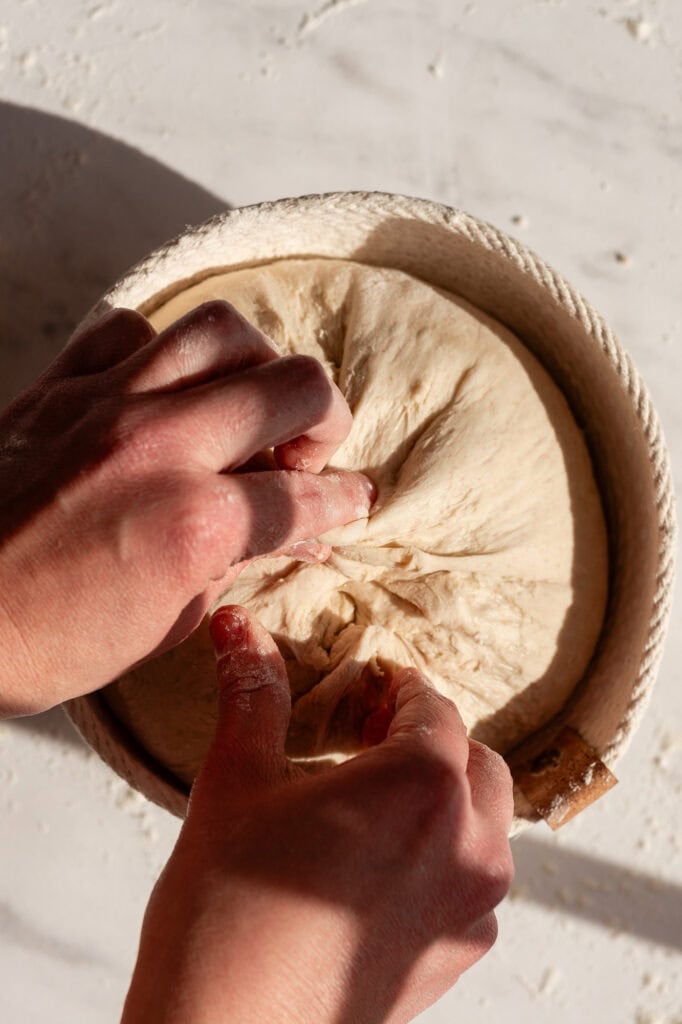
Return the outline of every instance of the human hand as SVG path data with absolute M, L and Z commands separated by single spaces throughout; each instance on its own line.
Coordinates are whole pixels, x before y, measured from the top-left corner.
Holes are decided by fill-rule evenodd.
M 212 302 L 198 308 L 157 336 L 145 318 L 129 310 L 116 310 L 80 333 L 34 385 L 0 416 L 0 652 L 3 668 L 0 690 L 0 716 L 34 713 L 105 684 L 138 661 L 172 647 L 190 633 L 246 560 L 284 549 L 369 513 L 372 485 L 362 474 L 339 472 L 317 475 L 351 428 L 351 414 L 343 398 L 316 361 L 307 357 L 280 358 L 270 342 L 225 302 Z M 273 446 L 277 471 L 232 473 L 256 454 Z
M 124 1024 L 223 1024 L 226 1020 L 247 1024 L 398 1024 L 412 1019 L 448 989 L 495 942 L 496 924 L 493 909 L 508 889 L 513 871 L 507 835 L 512 819 L 511 781 L 504 760 L 482 745 L 469 740 L 455 705 L 435 692 L 415 669 L 401 670 L 390 688 L 395 710 L 386 739 L 351 760 L 320 773 L 308 774 L 288 761 L 283 750 L 291 706 L 285 668 L 273 640 L 242 608 L 221 608 L 210 623 L 218 657 L 219 721 L 210 752 L 192 791 L 188 815 L 174 851 L 152 895 L 144 921 L 138 959 L 123 1018 Z

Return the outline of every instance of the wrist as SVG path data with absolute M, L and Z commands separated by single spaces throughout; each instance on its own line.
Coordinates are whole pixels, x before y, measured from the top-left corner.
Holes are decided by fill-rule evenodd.
M 150 918 L 145 921 L 139 955 L 123 1013 L 122 1024 L 223 1024 L 227 1021 L 238 1021 L 242 1024 L 334 1024 L 343 1010 L 345 987 L 358 943 L 357 924 L 352 913 L 322 906 L 310 906 L 300 894 L 279 894 L 268 885 L 238 887 L 233 909 L 227 912 L 223 903 L 219 916 L 187 922 L 177 915 L 178 903 L 165 895 L 160 906 L 157 893 L 152 899 Z M 356 1024 L 368 1024 L 379 1019 L 370 1015 L 366 1021 L 356 1017 Z M 165 908 L 174 909 L 172 930 Z
M 35 677 L 34 655 L 25 630 L 20 627 L 20 617 L 8 595 L 11 591 L 11 575 L 8 581 L 3 573 L 0 577 L 0 663 L 1 667 L 0 686 L 0 719 L 23 716 L 43 710 Z

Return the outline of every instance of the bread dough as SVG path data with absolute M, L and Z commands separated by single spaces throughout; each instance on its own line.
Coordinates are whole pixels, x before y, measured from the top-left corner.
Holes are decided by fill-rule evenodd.
M 291 259 L 210 277 L 166 302 L 150 319 L 158 330 L 207 299 L 226 298 L 273 340 L 283 354 L 304 353 L 318 357 L 343 392 L 355 417 L 351 434 L 333 458 L 333 466 L 365 471 L 378 486 L 379 496 L 372 516 L 328 534 L 334 552 L 326 564 L 301 564 L 286 558 L 265 559 L 248 568 L 231 586 L 223 602 L 246 605 L 273 634 L 287 662 L 294 703 L 288 751 L 299 758 L 348 753 L 359 748 L 363 714 L 380 701 L 393 666 L 414 665 L 456 703 L 471 735 L 504 753 L 549 719 L 564 703 L 587 667 L 600 631 L 607 590 L 606 536 L 601 506 L 584 439 L 560 391 L 532 354 L 503 326 L 459 298 L 395 270 L 325 259 Z M 109 703 L 147 750 L 184 781 L 191 781 L 208 747 L 215 719 L 214 665 L 205 627 L 176 650 L 136 670 L 107 689 Z

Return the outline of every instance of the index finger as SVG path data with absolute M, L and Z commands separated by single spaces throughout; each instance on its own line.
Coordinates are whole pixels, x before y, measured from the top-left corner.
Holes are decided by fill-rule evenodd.
M 454 703 L 436 691 L 425 676 L 414 668 L 406 668 L 397 673 L 392 686 L 397 689 L 395 700 L 395 713 L 388 730 L 386 741 L 398 745 L 420 748 L 450 764 L 459 771 L 466 772 L 469 756 L 469 743 L 464 723 Z

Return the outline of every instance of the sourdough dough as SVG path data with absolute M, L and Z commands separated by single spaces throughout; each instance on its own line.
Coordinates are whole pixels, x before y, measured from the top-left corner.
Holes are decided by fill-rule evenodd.
M 584 439 L 556 385 L 528 350 L 509 331 L 462 300 L 400 272 L 338 260 L 294 259 L 213 276 L 167 301 L 150 319 L 158 330 L 209 298 L 226 298 L 274 340 L 283 354 L 302 352 L 318 357 L 341 388 L 355 416 L 351 434 L 334 458 L 333 466 L 363 470 L 378 484 L 379 497 L 372 516 L 328 534 L 334 553 L 326 564 L 301 564 L 286 558 L 262 560 L 234 581 L 224 601 L 248 606 L 275 637 L 287 662 L 294 703 L 288 750 L 299 757 L 351 752 L 358 747 L 358 714 L 381 693 L 385 675 L 396 665 L 415 665 L 456 702 L 471 735 L 504 753 L 561 708 L 590 661 L 601 626 L 607 587 L 606 539 L 602 511 Z M 174 652 L 136 670 L 107 689 L 110 704 L 144 746 L 179 778 L 191 782 L 208 746 L 215 718 L 214 665 L 205 627 Z

